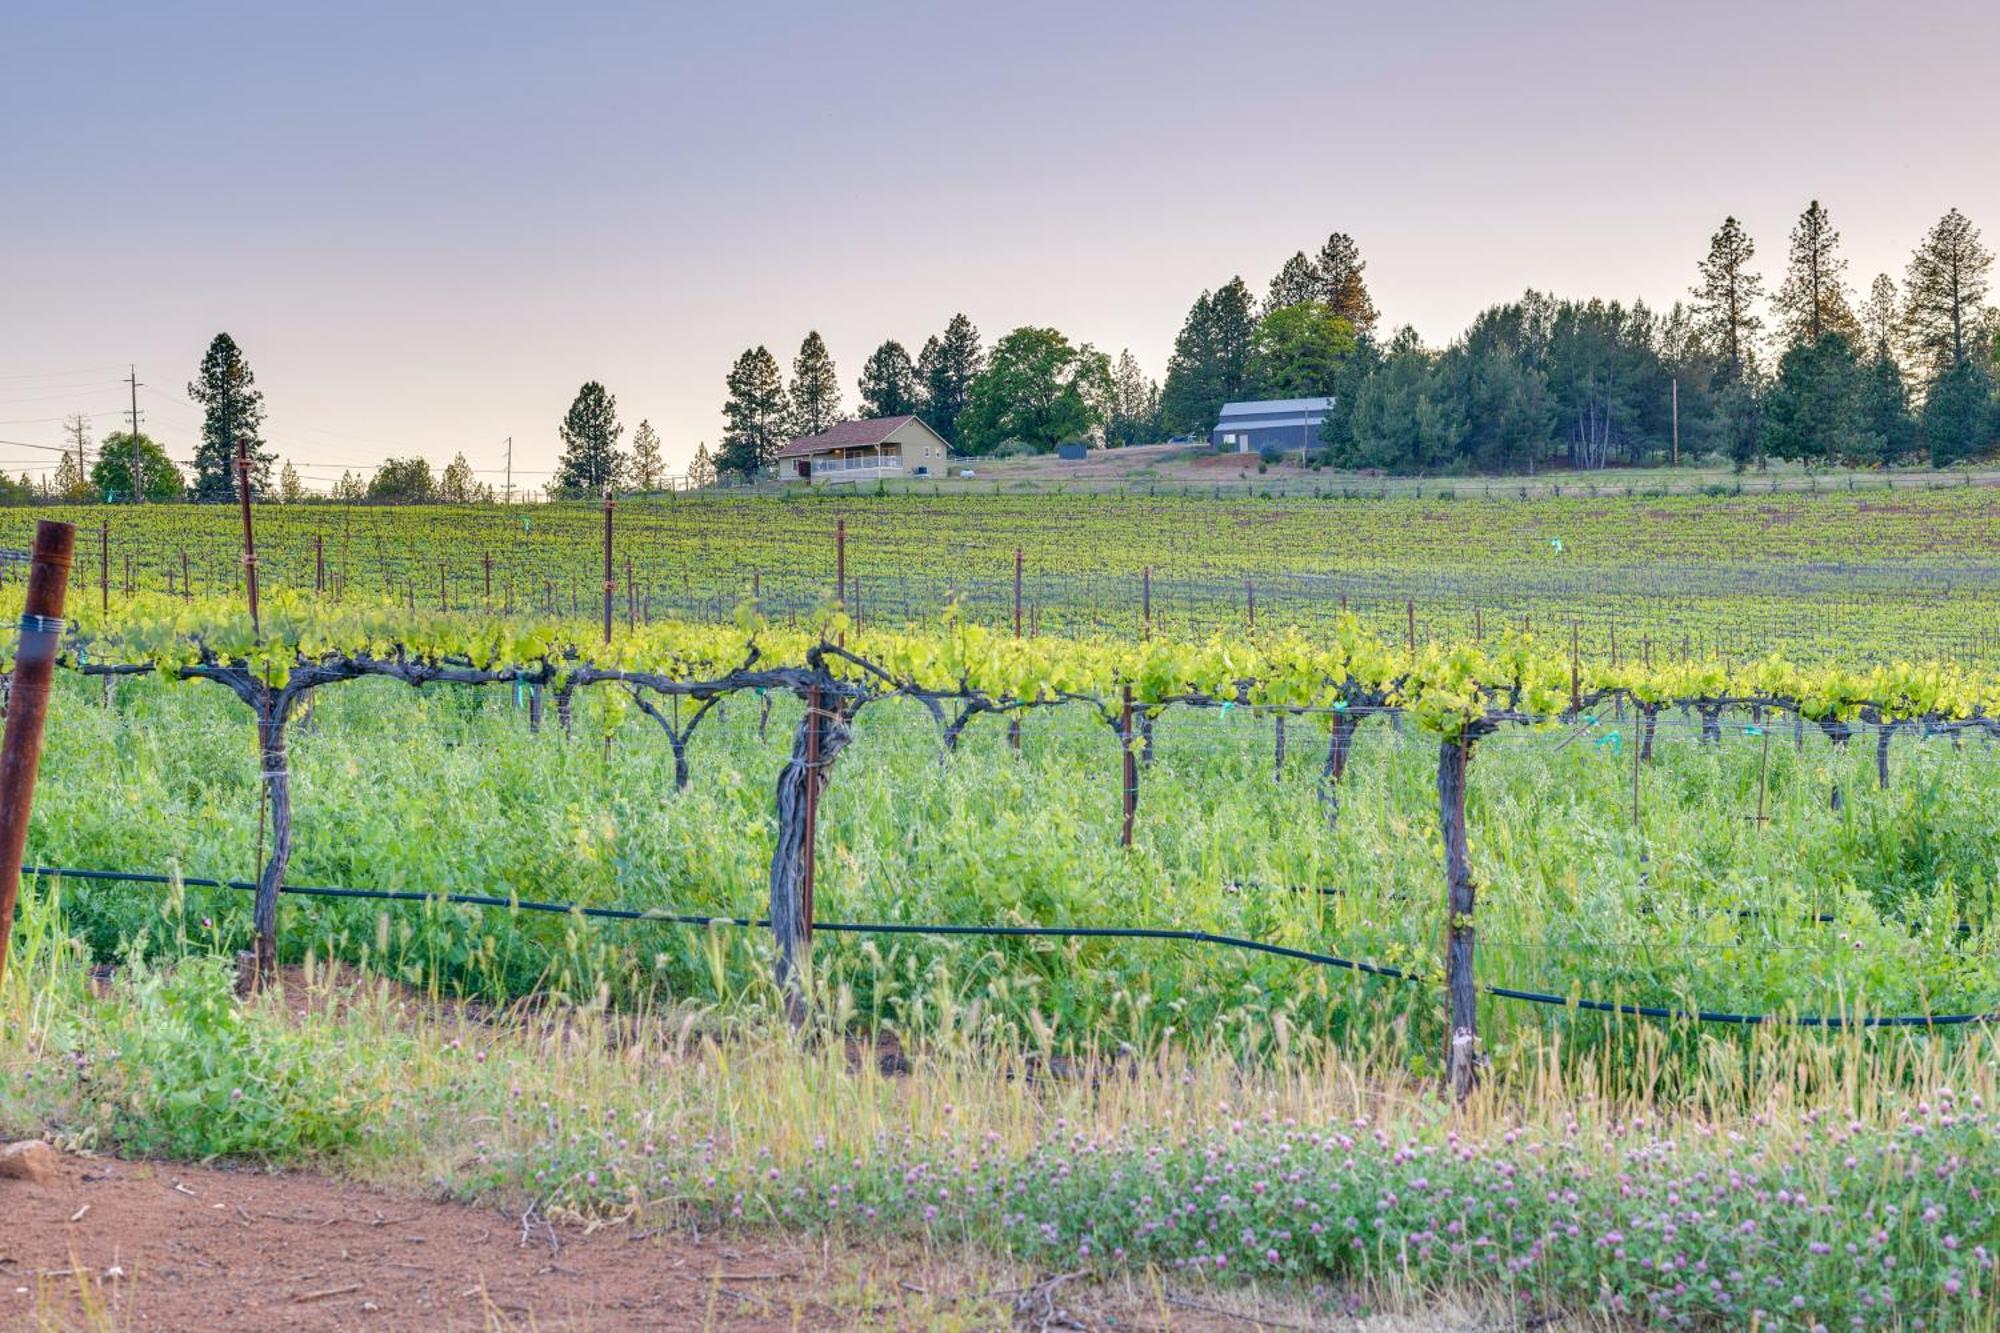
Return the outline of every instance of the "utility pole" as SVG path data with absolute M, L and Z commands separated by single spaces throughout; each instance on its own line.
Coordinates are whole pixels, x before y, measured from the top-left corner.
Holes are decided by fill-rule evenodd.
M 141 415 L 137 404 L 136 391 L 140 384 L 136 379 L 136 364 L 130 364 L 128 378 L 131 396 L 130 462 L 128 474 L 133 490 L 132 503 L 142 504 L 144 499 L 143 461 L 139 445 Z
M 1672 380 L 1672 464 L 1676 469 L 1679 464 L 1678 398 L 1678 376 L 1676 374 Z

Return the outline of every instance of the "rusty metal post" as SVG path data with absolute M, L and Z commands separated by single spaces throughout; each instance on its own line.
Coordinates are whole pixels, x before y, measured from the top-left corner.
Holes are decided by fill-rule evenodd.
M 836 520 L 836 605 L 844 605 L 846 598 L 846 555 L 845 522 L 843 518 Z
M 72 524 L 43 520 L 37 524 L 4 736 L 0 743 L 0 979 L 4 979 L 6 957 L 11 934 L 55 660 L 64 627 L 65 596 L 72 563 L 76 530 Z
M 440 578 L 440 612 L 449 612 L 447 572 L 447 563 L 440 560 L 439 572 Z
M 323 593 L 325 586 L 325 574 L 324 543 L 323 534 L 315 534 L 315 593 Z
M 182 592 L 184 600 L 191 601 L 193 596 L 191 578 L 189 555 L 183 548 L 180 552 L 180 558 L 182 578 Z
M 484 600 L 489 607 L 493 596 L 492 569 L 493 564 L 491 552 L 487 551 L 483 554 L 482 559 L 484 575 Z
M 100 527 L 100 584 L 101 612 L 108 616 L 109 588 L 109 535 L 108 522 L 101 522 Z

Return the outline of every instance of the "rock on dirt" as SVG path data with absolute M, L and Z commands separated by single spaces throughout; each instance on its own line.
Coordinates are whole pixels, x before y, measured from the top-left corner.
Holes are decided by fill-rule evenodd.
M 24 1181 L 35 1184 L 45 1184 L 54 1179 L 57 1170 L 58 1160 L 56 1153 L 47 1143 L 40 1140 L 25 1140 L 0 1147 L 0 1179 Z

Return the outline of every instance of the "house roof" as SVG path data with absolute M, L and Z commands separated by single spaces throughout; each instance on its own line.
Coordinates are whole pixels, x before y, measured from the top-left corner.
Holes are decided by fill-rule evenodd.
M 795 457 L 844 448 L 864 448 L 880 444 L 898 429 L 918 418 L 911 414 L 883 418 L 843 421 L 818 434 L 792 440 L 779 450 L 776 458 Z

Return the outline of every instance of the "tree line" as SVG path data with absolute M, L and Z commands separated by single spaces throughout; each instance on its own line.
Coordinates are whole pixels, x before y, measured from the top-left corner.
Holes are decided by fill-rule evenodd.
M 1639 302 L 1562 299 L 1535 291 L 1482 312 L 1459 338 L 1443 349 L 1426 348 L 1406 326 L 1379 343 L 1365 330 L 1325 384 L 1335 401 L 1323 433 L 1326 460 L 1337 466 L 1400 471 L 1528 471 L 1553 463 L 1586 469 L 1715 455 L 1758 467 L 1772 457 L 1814 464 L 1885 465 L 1918 459 L 1945 467 L 2000 448 L 2000 404 L 1994 385 L 2000 362 L 2000 320 L 1986 303 L 1992 258 L 1972 223 L 1954 208 L 1934 225 L 1913 252 L 1900 287 L 1887 273 L 1874 278 L 1863 298 L 1848 285 L 1837 232 L 1824 206 L 1813 200 L 1794 225 L 1783 275 L 1768 302 L 1753 240 L 1735 217 L 1726 218 L 1699 261 L 1689 297 L 1661 313 Z

